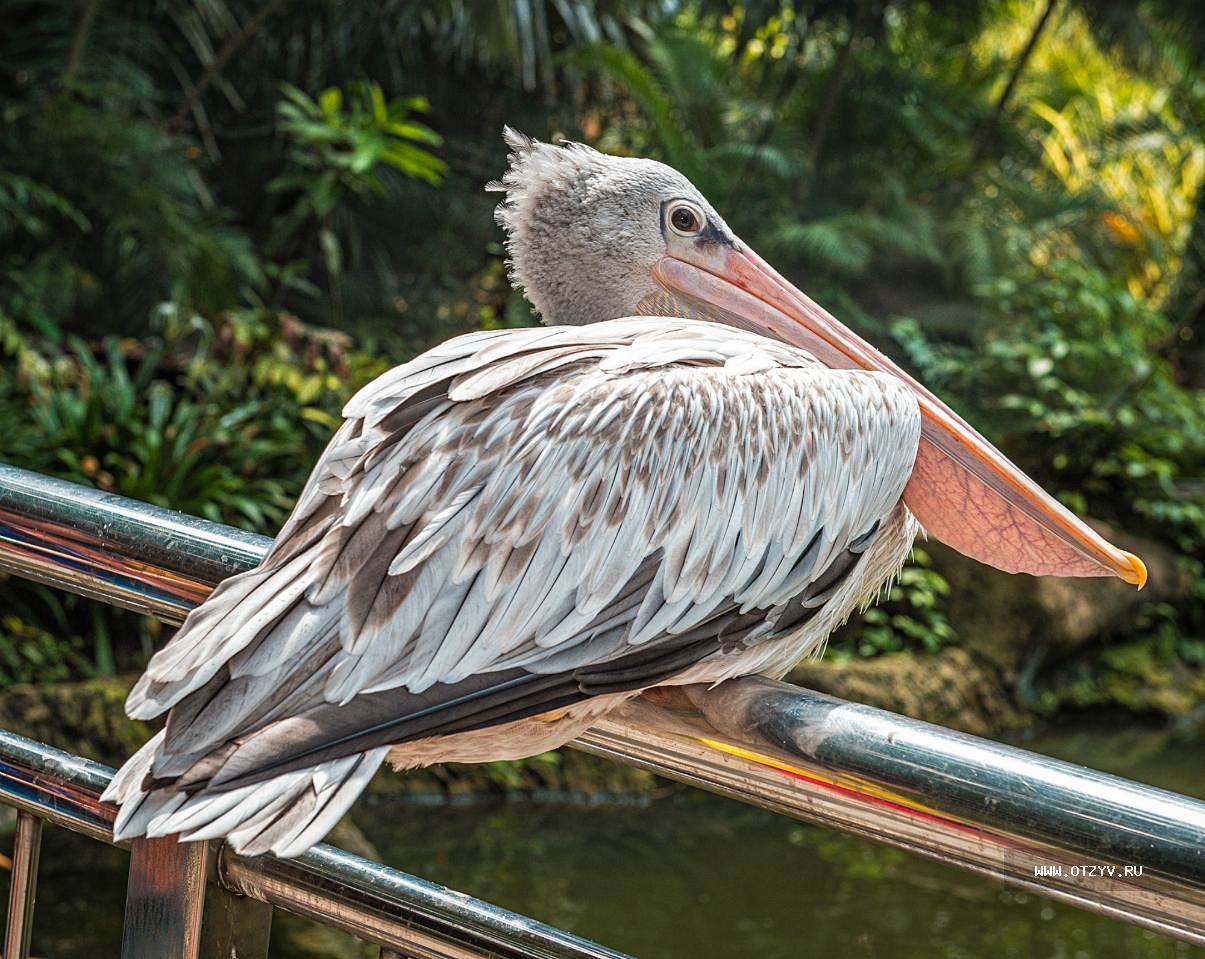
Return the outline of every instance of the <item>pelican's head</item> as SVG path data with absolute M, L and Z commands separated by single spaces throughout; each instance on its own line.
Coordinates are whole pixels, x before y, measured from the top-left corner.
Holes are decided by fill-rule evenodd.
M 503 181 L 489 187 L 507 194 L 496 215 L 507 234 L 511 276 L 548 324 L 581 324 L 634 315 L 692 317 L 747 329 L 803 348 L 830 367 L 882 371 L 898 377 L 915 391 L 923 416 L 921 446 L 903 499 L 930 535 L 973 558 L 1009 572 L 1070 576 L 1114 575 L 1141 587 L 1147 575 L 1141 560 L 1107 542 L 1043 490 L 929 390 L 792 285 L 735 236 L 712 206 L 682 174 L 657 161 L 608 156 L 581 144 L 548 145 L 507 129 L 504 135 L 513 152 Z
M 665 257 L 688 256 L 694 246 L 736 243 L 735 237 L 700 192 L 677 170 L 654 160 L 609 156 L 577 142 L 558 146 L 535 141 L 507 127 L 504 137 L 511 148 L 510 166 L 501 182 L 486 187 L 508 194 L 496 214 L 506 233 L 512 282 L 523 290 L 546 324 L 576 325 L 627 316 L 648 314 L 685 316 L 681 310 L 649 310 L 648 299 L 667 292 L 656 271 Z

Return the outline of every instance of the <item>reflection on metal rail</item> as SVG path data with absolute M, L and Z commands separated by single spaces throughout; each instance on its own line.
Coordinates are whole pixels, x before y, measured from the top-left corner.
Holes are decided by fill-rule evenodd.
M 130 842 L 131 864 L 122 955 L 128 959 L 183 957 L 264 959 L 272 905 L 379 944 L 384 953 L 428 959 L 504 959 L 625 959 L 620 954 L 521 916 L 322 844 L 296 860 L 242 859 L 216 843 L 179 844 L 171 838 Z M 98 801 L 113 772 L 107 767 L 0 730 L 0 803 L 19 810 L 5 959 L 27 956 L 41 821 L 47 822 L 111 844 L 114 808 Z
M 785 814 L 878 840 L 1205 946 L 1205 803 L 1016 749 L 779 683 L 747 678 L 708 690 L 692 689 L 641 697 L 585 735 L 575 746 Z M 269 541 L 205 521 L 0 465 L 0 569 L 178 622 L 222 577 L 257 562 Z

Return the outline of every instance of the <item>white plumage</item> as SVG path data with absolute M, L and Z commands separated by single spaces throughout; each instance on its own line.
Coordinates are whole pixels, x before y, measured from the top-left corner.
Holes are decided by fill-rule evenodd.
M 324 836 L 387 756 L 397 766 L 524 757 L 566 743 L 608 709 L 650 685 L 717 681 L 754 672 L 780 677 L 898 570 L 919 527 L 901 501 L 918 449 L 922 419 L 914 391 L 889 373 L 829 369 L 801 349 L 745 331 L 740 316 L 665 292 L 640 257 L 686 243 L 706 258 L 738 247 L 726 226 L 679 174 L 651 161 L 614 160 L 579 147 L 561 150 L 515 137 L 503 219 L 511 238 L 514 276 L 546 310 L 558 303 L 572 323 L 619 315 L 630 303 L 665 313 L 546 328 L 475 333 L 449 341 L 385 374 L 359 392 L 261 566 L 223 582 L 151 661 L 126 706 L 140 720 L 168 714 L 167 727 L 124 765 L 103 798 L 122 804 L 114 834 L 226 838 L 241 853 L 295 855 Z M 684 201 L 706 221 L 693 239 L 666 234 L 667 209 Z M 601 223 L 642 241 L 613 258 L 588 227 Z M 563 273 L 589 271 L 586 309 L 574 311 Z
M 760 611 L 756 624 L 736 627 L 732 645 L 657 681 L 711 681 L 751 672 L 781 673 L 813 649 L 901 563 L 916 527 L 898 504 L 917 446 L 920 422 L 915 398 L 886 374 L 828 370 L 801 351 L 737 330 L 689 320 L 630 318 L 577 327 L 472 334 L 450 341 L 371 383 L 346 405 L 347 422 L 333 439 L 262 567 L 224 582 L 150 665 L 129 699 L 130 715 L 146 720 L 200 696 L 219 673 L 224 683 L 180 731 L 171 728 L 129 764 L 105 797 L 123 802 L 118 834 L 184 832 L 187 839 L 226 833 L 238 849 L 289 854 L 324 828 L 268 829 L 273 842 L 255 841 L 282 808 L 312 793 L 310 821 L 330 825 L 347 808 L 330 783 L 352 797 L 389 750 L 377 745 L 356 762 L 343 758 L 222 792 L 157 792 L 139 807 L 143 775 L 180 776 L 221 748 L 227 752 L 205 775 L 216 786 L 291 758 L 300 725 L 323 726 L 336 706 L 394 689 L 416 694 L 518 669 L 544 677 L 593 666 L 683 635 L 705 622 Z M 833 595 L 814 597 L 824 614 L 781 629 L 778 618 L 861 537 L 890 520 Z M 526 753 L 558 745 L 581 729 L 563 722 Z M 508 753 L 506 725 L 488 731 L 500 754 Z M 398 717 L 385 710 L 359 718 L 361 728 Z M 475 754 L 482 733 L 460 733 Z M 457 759 L 457 743 L 443 743 L 442 758 Z M 403 745 L 394 759 L 410 765 Z

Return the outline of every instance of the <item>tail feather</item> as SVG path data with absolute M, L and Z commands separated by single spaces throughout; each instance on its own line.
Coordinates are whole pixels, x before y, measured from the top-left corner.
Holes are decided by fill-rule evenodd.
M 355 767 L 349 771 L 345 780 L 338 785 L 332 784 L 318 790 L 317 803 L 307 822 L 293 826 L 288 831 L 272 837 L 271 849 L 277 856 L 288 858 L 299 855 L 321 840 L 346 813 L 385 759 L 391 747 L 381 747 L 359 756 Z
M 149 771 L 153 762 L 161 752 L 165 738 L 165 731 L 161 730 L 131 756 L 121 767 L 102 794 L 101 801 L 122 804 L 136 797 L 141 791 L 141 783 Z
M 115 840 L 180 834 L 181 841 L 200 841 L 225 837 L 235 851 L 246 856 L 269 853 L 282 857 L 298 856 L 320 840 L 350 807 L 383 762 L 389 747 L 384 747 L 277 776 L 272 780 L 214 792 L 204 787 L 186 792 L 167 782 L 148 791 L 143 787 L 154 763 L 163 753 L 164 733 L 160 732 L 136 753 L 119 771 L 101 798 L 121 805 L 114 827 Z
M 179 810 L 173 822 L 183 841 L 209 840 L 223 837 L 229 829 L 233 829 L 250 811 L 247 794 L 234 790 L 209 796 L 195 795 L 187 810 Z
M 165 735 L 161 730 L 131 757 L 120 769 L 101 797 L 102 801 L 116 803 L 120 806 L 114 825 L 114 839 L 119 841 L 144 835 L 151 821 L 162 814 L 180 806 L 185 797 L 172 791 L 163 790 L 145 791 L 142 786 L 156 757 L 162 749 Z

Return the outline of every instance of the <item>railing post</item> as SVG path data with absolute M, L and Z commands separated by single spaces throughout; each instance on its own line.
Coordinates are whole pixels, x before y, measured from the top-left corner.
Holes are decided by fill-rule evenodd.
M 267 959 L 273 910 L 271 905 L 231 892 L 216 881 L 208 883 L 205 897 L 199 954 L 199 959 Z
M 18 813 L 14 843 L 8 917 L 6 923 L 3 959 L 27 959 L 29 954 L 43 823 L 41 819 L 27 812 L 22 811 Z
M 199 959 L 201 923 L 205 897 L 206 877 L 212 845 L 202 842 L 180 843 L 176 835 L 151 839 L 138 839 L 132 842 L 121 957 L 127 959 Z

